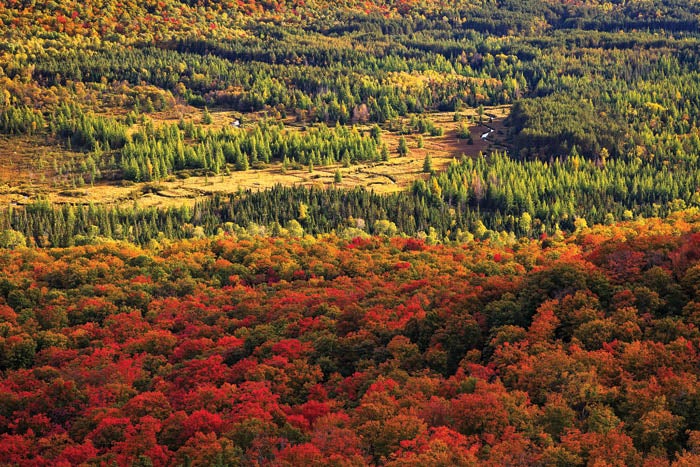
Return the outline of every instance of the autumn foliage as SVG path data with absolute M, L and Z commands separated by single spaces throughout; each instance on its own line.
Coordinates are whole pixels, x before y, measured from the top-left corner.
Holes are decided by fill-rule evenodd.
M 238 239 L 227 235 L 212 239 L 154 245 L 148 250 L 120 242 L 51 250 L 24 249 L 0 251 L 0 458 L 3 465 L 77 465 L 87 462 L 108 465 L 395 465 L 697 465 L 700 461 L 700 285 L 700 221 L 687 212 L 665 221 L 653 219 L 585 230 L 565 240 L 523 240 L 507 246 L 486 242 L 434 247 L 415 239 L 376 237 L 348 241 L 334 237 Z

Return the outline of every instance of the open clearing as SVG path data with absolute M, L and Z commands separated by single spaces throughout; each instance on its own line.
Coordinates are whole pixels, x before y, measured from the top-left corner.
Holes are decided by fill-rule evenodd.
M 37 138 L 11 139 L 0 139 L 0 153 L 7 155 L 0 163 L 0 200 L 5 203 L 26 204 L 42 197 L 56 203 L 100 203 L 163 207 L 194 203 L 197 198 L 214 193 L 231 193 L 247 189 L 260 190 L 269 188 L 277 184 L 353 188 L 361 185 L 380 193 L 393 193 L 409 187 L 416 179 L 427 178 L 428 174 L 423 173 L 423 164 L 426 154 L 431 154 L 433 170 L 443 171 L 452 160 L 463 155 L 471 157 L 503 147 L 503 122 L 509 111 L 509 106 L 485 108 L 486 114 L 494 116 L 492 122 L 485 116 L 485 121 L 496 130 L 485 140 L 480 136 L 489 130 L 480 124 L 470 124 L 473 145 L 456 136 L 460 123 L 454 121 L 454 112 L 426 114 L 445 133 L 441 136 L 423 135 L 423 148 L 417 148 L 419 135 L 405 135 L 409 149 L 408 155 L 399 158 L 397 151 L 400 134 L 382 131 L 382 138 L 391 153 L 388 161 L 354 165 L 347 167 L 340 165 L 317 167 L 310 173 L 307 168 L 283 170 L 282 163 L 271 164 L 262 169 L 239 172 L 233 171 L 230 175 L 194 176 L 182 179 L 174 177 L 158 182 L 127 184 L 116 182 L 104 182 L 78 187 L 60 186 L 52 161 L 76 156 Z M 213 122 L 212 127 L 219 127 L 232 123 L 237 113 L 212 110 Z M 154 117 L 155 124 L 176 123 L 180 116 L 172 114 Z M 476 109 L 467 109 L 459 113 L 466 117 L 477 117 Z M 197 121 L 202 112 L 195 109 L 185 115 Z M 342 175 L 342 182 L 334 183 L 334 175 L 338 169 Z M 291 119 L 284 124 L 292 125 Z

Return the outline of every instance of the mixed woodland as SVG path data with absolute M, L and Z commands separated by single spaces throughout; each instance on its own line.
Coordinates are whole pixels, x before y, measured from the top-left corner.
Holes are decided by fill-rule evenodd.
M 0 3 L 0 173 L 21 164 L 18 148 L 37 148 L 30 156 L 43 190 L 72 194 L 84 187 L 134 187 L 142 193 L 157 193 L 162 182 L 207 176 L 224 182 L 234 175 L 324 169 L 335 173 L 334 184 L 278 184 L 269 189 L 241 189 L 201 196 L 190 203 L 157 207 L 121 202 L 54 203 L 38 195 L 0 207 L 0 465 L 266 465 L 313 466 L 574 465 L 690 466 L 700 464 L 700 8 L 697 0 L 344 0 L 77 0 L 59 1 L 9 0 Z M 388 194 L 341 185 L 341 169 L 390 163 L 415 150 L 412 142 L 447 137 L 437 119 L 448 113 L 460 125 L 455 138 L 488 142 L 487 152 L 460 155 L 438 171 L 429 155 L 409 188 Z M 493 106 L 509 110 L 502 127 L 493 128 Z M 0 183 L 0 194 L 18 188 Z
M 296 219 L 311 233 L 338 232 L 362 218 L 365 232 L 374 233 L 375 220 L 388 220 L 402 233 L 429 235 L 431 226 L 440 239 L 456 240 L 462 232 L 480 236 L 484 230 L 521 236 L 575 230 L 575 222 L 608 223 L 643 216 L 659 216 L 697 205 L 700 97 L 698 17 L 700 7 L 694 2 L 562 2 L 541 0 L 461 2 L 273 2 L 167 2 L 10 2 L 0 10 L 4 41 L 0 48 L 0 130 L 8 139 L 29 138 L 64 149 L 70 156 L 46 158 L 53 188 L 63 191 L 100 183 L 150 183 L 202 174 L 214 177 L 281 164 L 284 169 L 342 166 L 389 161 L 410 149 L 389 147 L 382 138 L 388 131 L 441 135 L 430 114 L 479 108 L 479 122 L 485 123 L 484 106 L 512 104 L 506 130 L 507 146 L 476 157 L 456 158 L 448 170 L 417 178 L 411 190 L 382 198 L 371 193 L 282 187 L 265 193 L 243 191 L 220 199 L 201 199 L 196 208 L 148 211 L 137 206 L 49 206 L 43 201 L 0 214 L 2 227 L 23 234 L 27 244 L 66 246 L 97 228 L 99 235 L 143 243 L 159 236 L 187 238 L 190 224 L 210 234 L 227 221 L 245 229 L 253 222 L 269 229 Z M 202 118 L 181 118 L 179 123 L 158 124 L 158 115 L 183 105 L 199 107 Z M 212 126 L 210 108 L 237 112 L 241 125 Z M 309 206 L 308 218 L 300 217 L 300 204 Z

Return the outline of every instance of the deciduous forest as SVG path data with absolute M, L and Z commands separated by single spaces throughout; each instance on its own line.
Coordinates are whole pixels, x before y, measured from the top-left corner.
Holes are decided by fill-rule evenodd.
M 696 0 L 235 0 L 6 0 L 0 8 L 0 465 L 440 466 L 453 465 L 581 465 L 686 466 L 700 465 L 700 307 L 700 3 Z
M 569 238 L 522 239 L 502 245 L 490 240 L 452 245 L 429 245 L 421 239 L 378 236 L 345 240 L 335 235 L 266 237 L 241 233 L 200 240 L 164 241 L 149 249 L 115 241 L 63 249 L 23 249 L 2 251 L 0 353 L 0 458 L 8 465 L 76 465 L 84 462 L 125 465 L 653 465 L 696 465 L 700 460 L 700 394 L 698 277 L 700 273 L 700 213 L 678 213 L 663 221 L 655 219 L 588 228 Z

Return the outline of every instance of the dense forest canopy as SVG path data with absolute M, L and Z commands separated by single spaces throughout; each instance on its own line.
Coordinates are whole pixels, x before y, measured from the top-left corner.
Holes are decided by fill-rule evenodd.
M 0 464 L 15 465 L 574 465 L 700 465 L 699 325 L 700 231 L 700 2 L 696 0 L 153 0 L 0 1 L 0 252 Z M 153 197 L 173 199 L 167 204 L 145 205 Z M 377 178 L 396 189 L 379 193 Z M 363 175 L 371 182 L 351 187 Z
M 334 235 L 304 236 L 291 230 L 278 237 L 253 236 L 244 231 L 205 239 L 161 243 L 145 249 L 117 241 L 61 249 L 2 250 L 0 281 L 0 459 L 9 465 L 105 463 L 123 465 L 592 465 L 696 465 L 700 462 L 699 321 L 698 291 L 700 214 L 696 210 L 677 213 L 666 220 L 652 219 L 582 230 L 574 236 L 502 243 L 492 240 L 449 246 L 431 246 L 418 239 L 383 236 L 345 240 Z

